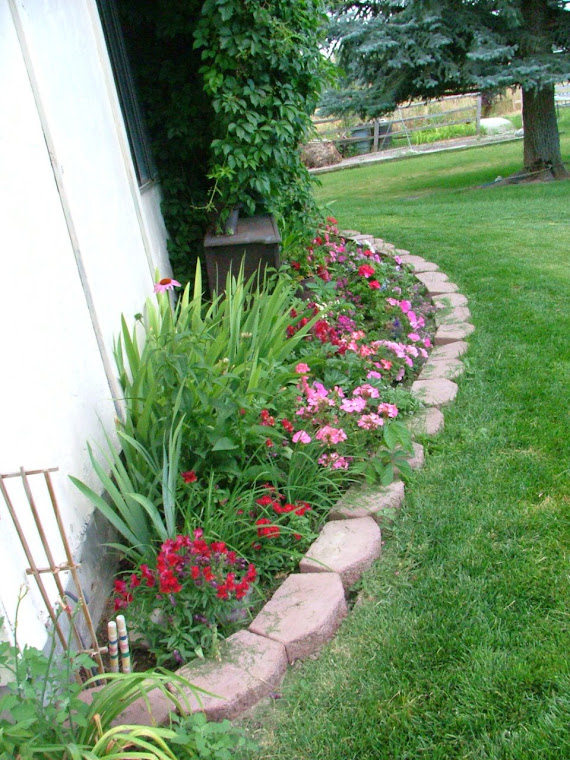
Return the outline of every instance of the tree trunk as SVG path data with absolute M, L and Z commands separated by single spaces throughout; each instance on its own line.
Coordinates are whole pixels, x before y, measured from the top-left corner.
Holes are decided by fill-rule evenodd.
M 570 176 L 562 162 L 554 96 L 554 85 L 539 90 L 523 89 L 522 110 L 524 133 L 524 166 L 526 171 L 530 173 L 549 173 L 555 178 L 561 178 Z

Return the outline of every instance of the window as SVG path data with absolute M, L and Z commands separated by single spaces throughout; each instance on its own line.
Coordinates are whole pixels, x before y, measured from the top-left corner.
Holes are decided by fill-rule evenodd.
M 98 7 L 112 67 L 133 161 L 140 187 L 150 182 L 156 177 L 157 173 L 152 157 L 148 135 L 145 126 L 141 108 L 137 96 L 116 6 L 114 0 L 97 0 Z

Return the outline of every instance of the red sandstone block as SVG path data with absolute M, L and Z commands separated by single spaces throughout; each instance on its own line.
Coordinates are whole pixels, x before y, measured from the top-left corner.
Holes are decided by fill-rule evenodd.
M 252 622 L 249 628 L 251 632 L 284 644 L 289 662 L 306 657 L 320 650 L 324 643 L 332 637 L 347 613 L 347 608 L 342 581 L 338 573 L 321 573 L 293 574 L 288 577 Z
M 300 563 L 299 568 L 302 573 L 315 573 L 331 571 L 340 574 L 345 589 L 352 586 L 381 553 L 381 535 L 379 527 L 370 516 L 361 518 L 333 521 L 325 524 L 318 539 L 313 543 Z
M 190 664 L 176 671 L 192 684 L 205 690 L 211 694 L 197 694 L 190 689 L 185 689 L 190 705 L 190 712 L 203 711 L 209 720 L 232 719 L 247 710 L 262 698 L 275 690 L 280 683 L 287 668 L 287 656 L 283 644 L 269 638 L 244 630 L 229 637 L 221 647 L 221 661 L 209 660 Z
M 404 482 L 396 480 L 387 487 L 370 488 L 365 486 L 350 488 L 347 492 L 332 508 L 329 514 L 329 520 L 340 520 L 350 518 L 357 518 L 369 516 L 378 521 L 382 519 L 387 510 L 393 510 L 400 507 L 404 499 Z
M 422 435 L 433 436 L 440 432 L 444 426 L 444 417 L 442 411 L 435 407 L 430 407 L 420 411 L 411 418 L 408 423 L 408 427 L 411 433 L 417 435 Z
M 430 360 L 437 361 L 445 359 L 457 358 L 465 353 L 469 347 L 466 341 L 456 341 L 455 342 L 435 347 L 430 354 Z
M 438 328 L 435 335 L 434 342 L 436 346 L 445 345 L 453 342 L 462 340 L 472 333 L 475 329 L 473 325 L 469 323 L 464 322 L 451 325 L 443 325 Z
M 411 388 L 411 392 L 427 405 L 440 407 L 454 400 L 456 396 L 458 388 L 457 384 L 452 381 L 442 378 L 436 378 L 428 380 L 418 380 L 413 383 Z
M 434 360 L 430 358 L 423 368 L 418 378 L 420 380 L 425 380 L 439 378 L 444 378 L 452 380 L 460 376 L 465 371 L 465 365 L 460 360 L 450 358 L 448 359 Z

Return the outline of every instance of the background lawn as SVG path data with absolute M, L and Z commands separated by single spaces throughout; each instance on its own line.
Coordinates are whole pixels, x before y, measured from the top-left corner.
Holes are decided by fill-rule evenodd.
M 384 531 L 384 557 L 363 581 L 362 599 L 319 660 L 295 665 L 285 683 L 282 697 L 261 710 L 249 724 L 261 744 L 260 758 L 319 760 L 412 760 L 570 758 L 570 488 L 570 431 L 568 413 L 570 390 L 570 182 L 496 188 L 476 187 L 521 168 L 521 142 L 409 159 L 325 175 L 319 194 L 341 226 L 376 235 L 437 263 L 469 298 L 475 326 L 457 401 L 446 412 L 446 432 L 427 444 L 427 466 L 410 481 L 405 505 L 391 532 Z M 562 122 L 565 159 L 570 160 L 570 112 Z

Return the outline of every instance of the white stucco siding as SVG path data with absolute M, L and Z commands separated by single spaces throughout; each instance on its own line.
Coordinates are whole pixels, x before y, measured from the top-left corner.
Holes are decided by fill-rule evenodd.
M 119 325 L 121 312 L 133 315 L 141 309 L 141 296 L 146 296 L 151 288 L 153 264 L 146 255 L 135 202 L 130 191 L 130 166 L 125 162 L 117 132 L 118 128 L 108 91 L 103 66 L 107 64 L 100 56 L 90 9 L 91 0 L 19 0 L 22 24 L 46 119 L 53 143 L 54 159 L 60 171 L 64 195 L 76 232 L 77 240 L 106 346 L 110 350 Z
M 142 200 L 126 148 L 126 138 L 111 80 L 93 0 L 0 0 L 0 254 L 2 289 L 0 304 L 0 399 L 0 473 L 57 466 L 61 469 L 53 478 L 64 521 L 74 551 L 80 546 L 92 507 L 67 480 L 71 473 L 97 489 L 87 454 L 86 441 L 103 442 L 103 426 L 112 433 L 116 411 L 113 399 L 119 392 L 112 356 L 113 340 L 119 331 L 121 312 L 129 318 L 141 310 L 152 289 L 154 267 L 167 268 L 164 227 L 158 209 L 159 191 L 152 188 Z M 3 573 L 0 601 L 12 623 L 19 586 L 26 581 L 26 562 L 0 497 L 0 553 Z M 45 641 L 45 610 L 33 582 L 20 612 L 21 640 L 41 647 Z M 46 565 L 22 490 L 16 480 L 6 481 L 38 563 Z M 42 480 L 30 478 L 57 562 L 65 559 Z

